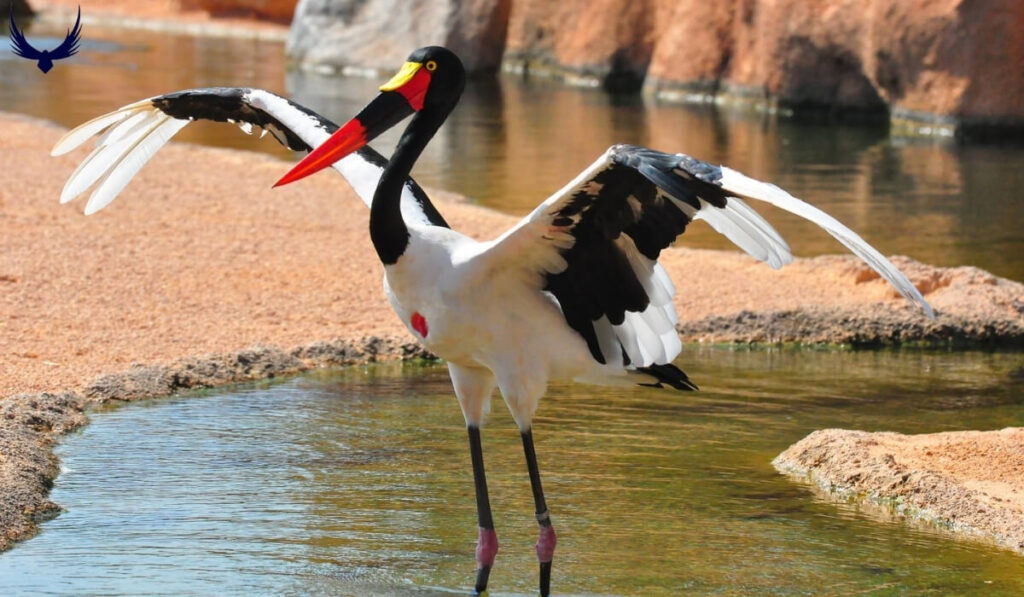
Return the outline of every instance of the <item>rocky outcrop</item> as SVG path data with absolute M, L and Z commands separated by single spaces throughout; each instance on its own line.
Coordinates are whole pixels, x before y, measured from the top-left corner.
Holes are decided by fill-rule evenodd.
M 826 496 L 845 501 L 852 499 L 882 505 L 882 514 L 906 516 L 933 522 L 940 528 L 960 534 L 995 542 L 1024 555 L 1024 443 L 1024 427 L 990 431 L 962 431 L 919 435 L 834 429 L 815 431 L 786 450 L 773 461 L 775 468 L 799 481 L 809 482 L 820 487 Z
M 657 0 L 565 0 L 561 2 L 546 2 L 542 0 L 515 0 L 511 14 L 505 60 L 508 65 L 528 71 L 559 75 L 585 82 L 599 82 L 610 90 L 625 91 L 640 89 L 656 42 L 660 37 L 659 16 L 670 3 Z
M 291 22 L 296 6 L 297 0 L 179 0 L 183 10 L 202 10 L 213 16 L 247 17 L 285 23 Z
M 416 48 L 429 45 L 444 45 L 459 54 L 470 73 L 492 71 L 500 67 L 511 0 L 435 0 L 413 3 L 395 0 L 299 0 L 286 49 L 289 58 L 305 66 L 343 71 L 348 68 L 392 71 Z
M 889 113 L 897 119 L 954 125 L 965 131 L 1024 133 L 1024 3 L 1014 0 L 728 0 L 712 3 L 695 0 L 568 0 L 560 3 L 520 0 L 513 4 L 505 60 L 513 70 L 546 71 L 615 89 L 644 88 L 662 98 L 706 100 L 722 93 L 782 107 Z

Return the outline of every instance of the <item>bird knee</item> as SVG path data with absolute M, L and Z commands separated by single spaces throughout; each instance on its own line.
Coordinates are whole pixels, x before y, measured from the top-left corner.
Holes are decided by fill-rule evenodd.
M 552 561 L 554 551 L 556 546 L 557 540 L 556 534 L 552 525 L 548 524 L 547 526 L 541 526 L 538 540 L 535 547 L 539 562 L 544 563 Z
M 495 529 L 487 529 L 480 527 L 479 534 L 476 550 L 476 556 L 478 564 L 480 568 L 488 567 L 492 566 L 498 551 L 498 541 Z

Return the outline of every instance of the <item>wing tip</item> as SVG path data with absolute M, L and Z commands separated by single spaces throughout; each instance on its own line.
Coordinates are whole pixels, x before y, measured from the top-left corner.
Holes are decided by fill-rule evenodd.
M 653 383 L 644 383 L 638 384 L 646 386 L 662 388 L 666 384 L 674 389 L 684 391 L 699 391 L 698 386 L 689 379 L 685 372 L 684 372 L 674 365 L 668 363 L 664 364 L 653 364 L 649 366 L 636 368 L 636 371 L 656 379 Z

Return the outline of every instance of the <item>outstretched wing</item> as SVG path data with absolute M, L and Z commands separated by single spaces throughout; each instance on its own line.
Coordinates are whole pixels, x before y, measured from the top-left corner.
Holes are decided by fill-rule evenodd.
M 80 39 L 81 29 L 81 9 L 79 5 L 77 19 L 73 28 L 69 30 L 63 42 L 56 48 L 50 52 L 50 58 L 53 60 L 61 59 L 69 57 L 77 53 Z
M 10 22 L 11 46 L 15 54 L 22 57 L 37 60 L 42 57 L 42 53 L 33 47 L 27 40 L 17 26 L 14 19 L 14 11 L 12 3 L 10 14 Z
M 481 260 L 487 267 L 516 268 L 533 277 L 536 285 L 556 298 L 569 325 L 585 339 L 595 360 L 604 363 L 642 368 L 671 362 L 682 348 L 674 327 L 678 320 L 672 300 L 675 289 L 663 268 L 656 261 L 662 249 L 668 247 L 694 219 L 702 219 L 751 255 L 777 269 L 793 260 L 789 247 L 773 227 L 739 197 L 765 201 L 820 225 L 891 283 L 904 297 L 919 304 L 931 318 L 933 311 L 914 286 L 894 265 L 856 234 L 829 215 L 770 184 L 760 182 L 724 167 L 717 167 L 682 154 L 667 154 L 636 146 L 615 145 L 571 182 L 488 247 Z
M 96 148 L 79 166 L 69 178 L 61 195 L 61 203 L 70 201 L 98 182 L 86 206 L 85 213 L 92 214 L 109 204 L 152 156 L 180 130 L 193 120 L 206 120 L 234 123 L 250 135 L 256 126 L 262 129 L 262 135 L 269 132 L 283 145 L 295 151 L 308 151 L 322 143 L 339 127 L 311 110 L 267 91 L 247 88 L 205 88 L 180 91 L 136 102 L 82 124 L 65 134 L 50 152 L 55 156 L 69 152 L 94 136 L 99 135 Z M 370 147 L 364 147 L 334 165 L 368 206 L 386 162 L 385 158 Z M 444 220 L 432 205 L 424 192 L 412 179 L 408 179 L 403 189 L 402 210 L 407 222 L 448 227 Z

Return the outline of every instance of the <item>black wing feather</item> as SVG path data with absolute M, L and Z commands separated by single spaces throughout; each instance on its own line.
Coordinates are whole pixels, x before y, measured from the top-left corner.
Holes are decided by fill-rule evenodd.
M 653 261 L 683 233 L 692 219 L 665 194 L 699 211 L 701 205 L 699 198 L 717 207 L 725 207 L 727 195 L 720 186 L 721 170 L 716 167 L 688 156 L 667 154 L 638 146 L 618 145 L 609 150 L 610 165 L 579 186 L 579 190 L 553 213 L 552 225 L 563 226 L 575 220 L 576 224 L 568 231 L 576 240 L 571 247 L 562 251 L 567 267 L 559 273 L 547 274 L 545 289 L 553 294 L 558 300 L 568 324 L 584 338 L 594 358 L 603 364 L 607 361 L 601 351 L 593 323 L 604 316 L 614 325 L 622 324 L 626 312 L 643 312 L 651 301 L 618 242 L 623 233 L 628 236 L 642 255 Z
M 234 121 L 247 123 L 269 130 L 281 144 L 294 151 L 311 151 L 311 147 L 291 130 L 271 114 L 248 103 L 245 97 L 254 90 L 247 88 L 216 87 L 185 90 L 167 94 L 153 99 L 153 105 L 169 116 L 181 119 L 197 119 L 224 122 Z M 405 182 L 430 223 L 435 226 L 450 227 L 418 184 L 411 178 Z M 307 108 L 285 99 L 295 109 L 301 111 L 317 123 L 319 127 L 331 135 L 339 128 L 336 124 Z M 387 159 L 371 147 L 365 146 L 356 151 L 359 155 L 373 165 L 383 168 L 387 163 Z

